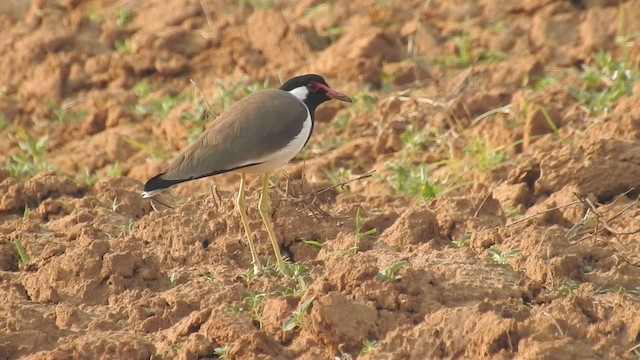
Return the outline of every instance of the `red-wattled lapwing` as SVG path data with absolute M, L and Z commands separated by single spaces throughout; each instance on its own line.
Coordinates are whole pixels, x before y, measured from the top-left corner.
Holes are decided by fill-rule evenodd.
M 223 112 L 201 136 L 198 140 L 174 159 L 167 168 L 144 184 L 143 197 L 148 198 L 176 184 L 192 180 L 228 172 L 241 172 L 240 185 L 236 204 L 247 236 L 255 271 L 259 273 L 262 269 L 253 242 L 247 218 L 244 192 L 245 184 L 245 173 L 264 174 L 261 193 L 258 208 L 272 244 L 280 271 L 285 274 L 284 265 L 268 214 L 268 189 L 270 172 L 284 165 L 296 156 L 306 144 L 313 130 L 315 109 L 322 103 L 334 99 L 351 102 L 349 97 L 330 88 L 322 76 L 310 74 L 292 78 L 284 83 L 279 89 L 269 89 L 257 92 L 242 99 Z

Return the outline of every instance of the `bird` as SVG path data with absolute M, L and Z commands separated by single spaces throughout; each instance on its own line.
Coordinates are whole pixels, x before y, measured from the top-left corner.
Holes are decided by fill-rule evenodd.
M 346 102 L 352 102 L 351 98 L 340 92 L 331 89 L 323 77 L 316 74 L 306 74 L 294 77 L 284 82 L 280 87 L 258 91 L 239 100 L 218 116 L 196 141 L 173 159 L 166 168 L 146 182 L 142 194 L 142 198 L 149 198 L 177 184 L 202 178 L 231 172 L 240 173 L 240 181 L 236 204 L 247 238 L 250 250 L 255 274 L 261 273 L 263 269 L 255 248 L 247 218 L 247 208 L 245 200 L 245 174 L 262 174 L 262 189 L 258 205 L 258 209 L 273 247 L 279 271 L 286 276 L 285 264 L 269 218 L 268 203 L 268 191 L 270 175 L 273 171 L 285 165 L 299 153 L 310 139 L 314 126 L 316 108 L 321 104 L 334 99 Z

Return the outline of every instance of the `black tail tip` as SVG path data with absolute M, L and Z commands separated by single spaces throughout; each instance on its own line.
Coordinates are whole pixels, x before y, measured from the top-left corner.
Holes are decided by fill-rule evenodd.
M 174 184 L 173 183 L 172 181 L 163 179 L 162 177 L 165 173 L 160 173 L 147 181 L 144 186 L 144 191 L 146 192 L 150 192 L 158 190 L 162 190 L 167 188 Z
M 142 195 L 145 198 L 151 197 L 160 192 L 176 184 L 185 181 L 183 180 L 168 180 L 161 177 L 166 173 L 160 173 L 147 181 L 144 186 L 143 190 Z

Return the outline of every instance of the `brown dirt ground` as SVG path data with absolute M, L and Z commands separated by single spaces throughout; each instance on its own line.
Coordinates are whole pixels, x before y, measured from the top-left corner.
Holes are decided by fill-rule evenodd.
M 215 359 L 223 351 L 227 359 L 423 359 L 427 358 L 520 359 L 638 359 L 640 339 L 640 210 L 636 200 L 640 186 L 640 85 L 603 113 L 591 114 L 565 89 L 600 48 L 640 63 L 640 1 L 463 0 L 447 1 L 343 1 L 120 0 L 12 0 L 0 2 L 0 112 L 0 163 L 21 152 L 19 128 L 34 139 L 49 136 L 44 160 L 57 168 L 17 180 L 0 170 L 0 359 Z M 331 103 L 321 107 L 305 160 L 287 165 L 288 191 L 283 180 L 272 193 L 271 209 L 281 249 L 293 262 L 308 266 L 304 294 L 294 280 L 270 273 L 247 280 L 250 256 L 233 202 L 238 175 L 216 177 L 220 197 L 212 196 L 207 179 L 184 185 L 161 197 L 171 208 L 139 198 L 142 182 L 162 168 L 176 151 L 185 146 L 194 126 L 181 118 L 199 96 L 188 80 L 193 79 L 208 97 L 247 78 L 275 86 L 279 79 L 306 72 L 323 73 L 333 87 L 351 94 L 371 94 L 372 107 Z M 439 163 L 432 176 L 459 180 L 434 200 L 422 201 L 397 194 L 389 181 L 389 162 L 403 157 L 411 165 Z M 485 139 L 487 146 L 504 149 L 505 160 L 485 168 L 465 150 L 473 138 Z M 437 59 L 460 54 L 454 39 L 472 38 L 472 66 L 449 66 Z M 374 176 L 321 192 L 333 183 L 326 172 L 340 168 L 349 169 L 351 178 L 375 170 Z M 135 110 L 144 101 L 186 95 L 165 114 Z M 268 260 L 273 253 L 254 207 L 249 213 L 261 256 Z M 486 261 L 490 247 L 522 250 L 501 267 Z M 346 251 L 355 243 L 355 210 L 360 209 L 362 231 L 375 228 L 377 233 L 361 238 L 357 254 Z M 282 323 L 311 297 L 299 328 L 284 332 Z M 377 280 L 378 273 L 401 260 L 407 261 L 396 281 Z M 409 128 L 430 135 L 410 152 L 403 136 Z M 560 80 L 541 91 L 532 91 L 531 82 L 552 73 Z M 508 58 L 489 62 L 480 48 L 503 52 Z M 22 263 L 13 240 L 18 239 L 31 260 Z M 149 95 L 134 92 L 142 80 L 154 85 Z M 253 312 L 248 309 L 248 294 L 263 294 Z M 107 166 L 120 165 L 122 176 L 106 177 Z M 250 202 L 255 205 L 258 184 L 249 186 Z M 375 341 L 372 352 L 363 352 L 363 341 Z M 459 249 L 450 245 L 467 235 L 468 240 Z M 320 249 L 302 241 L 311 239 L 324 244 Z M 80 174 L 101 174 L 95 183 Z M 554 130 L 545 119 L 545 112 L 556 122 Z M 622 34 L 630 34 L 622 46 L 616 40 Z M 348 118 L 346 127 L 331 118 Z M 593 210 L 577 198 L 591 199 Z

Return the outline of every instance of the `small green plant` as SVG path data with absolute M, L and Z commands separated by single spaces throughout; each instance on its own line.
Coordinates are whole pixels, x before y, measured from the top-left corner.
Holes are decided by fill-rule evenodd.
M 217 357 L 219 359 L 226 359 L 227 349 L 226 345 L 225 347 L 216 347 L 213 351 L 213 355 Z
M 245 309 L 242 307 L 238 305 L 231 305 L 225 309 L 226 312 L 234 314 L 240 313 L 244 311 Z
M 189 135 L 188 140 L 189 144 L 194 143 L 204 131 L 206 129 L 206 125 L 208 121 L 206 102 L 201 99 L 195 99 L 191 111 L 185 111 L 181 113 L 180 118 L 188 123 L 192 124 L 191 131 Z
M 184 98 L 182 94 L 175 95 L 168 93 L 158 94 L 162 91 L 154 92 L 154 90 L 159 86 L 149 84 L 145 82 L 140 82 L 134 86 L 134 92 L 138 96 L 139 100 L 134 109 L 134 114 L 141 115 L 153 114 L 160 120 L 165 119 L 168 115 Z
M 12 241 L 21 262 L 26 265 L 30 260 L 29 256 L 21 244 L 21 240 L 18 238 L 14 238 Z
M 298 328 L 302 327 L 304 316 L 308 308 L 315 299 L 315 295 L 308 298 L 300 304 L 290 317 L 286 319 L 283 323 L 283 331 L 287 332 L 292 331 Z
M 9 125 L 9 121 L 7 120 L 5 115 L 4 113 L 0 111 L 0 131 Z
M 295 280 L 297 284 L 296 288 L 293 293 L 294 296 L 302 296 L 306 293 L 307 287 L 306 282 L 306 278 L 310 271 L 309 267 L 305 265 L 296 263 L 291 263 L 290 261 L 286 261 L 285 264 L 287 274 L 288 274 Z
M 178 277 L 177 273 L 174 272 L 170 274 L 169 279 L 172 288 L 177 286 Z
M 52 102 L 48 102 L 47 107 L 51 113 L 53 120 L 57 123 L 65 123 L 83 118 L 87 113 L 85 110 L 71 111 L 71 107 L 73 106 L 73 103 L 61 104 L 57 104 Z
M 273 6 L 273 0 L 236 0 L 236 2 L 239 8 L 243 9 L 247 8 L 252 11 L 258 9 L 262 9 L 269 8 Z
M 330 27 L 329 27 L 326 32 L 330 40 L 330 44 L 336 42 L 342 35 L 346 33 L 346 28 L 343 26 L 338 25 L 334 25 Z
M 402 144 L 402 151 L 404 156 L 410 156 L 415 154 L 423 150 L 425 146 L 433 137 L 426 134 L 424 132 L 417 129 L 412 125 L 408 125 L 405 129 L 400 136 L 400 140 Z
M 125 54 L 130 54 L 131 52 L 131 41 L 130 37 L 125 39 L 118 39 L 114 41 L 114 48 L 117 52 Z
M 351 170 L 340 167 L 337 168 L 333 166 L 328 169 L 324 170 L 326 176 L 329 180 L 333 186 L 337 186 L 337 191 L 345 191 L 349 189 L 344 186 L 338 186 L 344 183 L 351 178 Z
M 486 260 L 491 264 L 496 265 L 503 268 L 513 270 L 513 267 L 507 261 L 512 258 L 517 254 L 522 251 L 518 249 L 513 249 L 506 252 L 502 252 L 499 248 L 492 247 L 487 250 L 488 254 Z
M 16 134 L 21 151 L 10 156 L 6 162 L 5 167 L 11 177 L 17 179 L 21 179 L 27 176 L 32 176 L 40 172 L 54 169 L 54 166 L 43 159 L 48 147 L 48 139 L 47 134 L 34 140 L 24 129 L 19 128 Z
M 363 232 L 363 226 L 360 213 L 360 208 L 357 208 L 355 216 L 355 231 L 354 242 L 353 246 L 346 250 L 346 254 L 355 254 L 360 250 L 359 246 L 362 239 L 368 236 L 370 236 L 376 233 L 378 229 L 372 228 Z
M 131 233 L 135 224 L 135 220 L 130 218 L 128 224 L 123 226 L 122 231 L 123 234 L 127 234 Z
M 602 287 L 598 288 L 595 292 L 597 294 L 615 293 L 619 293 L 626 292 L 625 288 L 619 285 L 614 285 L 616 286 L 608 287 Z
M 413 166 L 408 164 L 403 161 L 398 162 L 391 162 L 388 166 L 393 171 L 392 175 L 386 176 L 385 178 L 398 194 L 407 195 L 422 201 L 434 198 L 444 192 L 444 183 L 437 180 L 433 180 L 428 174 L 427 168 L 423 165 Z
M 91 7 L 88 7 L 85 13 L 85 16 L 92 22 L 102 22 L 104 18 L 104 16 L 98 12 L 95 8 Z
M 519 215 L 520 215 L 520 211 L 516 208 L 511 208 L 509 209 L 505 209 L 505 216 L 511 218 L 513 218 Z
M 487 145 L 485 140 L 480 137 L 477 137 L 468 142 L 463 151 L 472 158 L 473 166 L 479 170 L 483 171 L 492 170 L 507 159 L 507 155 L 504 149 L 500 148 L 489 148 Z
M 302 242 L 308 245 L 321 249 L 324 245 L 324 244 L 319 242 L 315 240 L 303 240 Z
M 347 130 L 349 125 L 349 117 L 346 113 L 339 116 L 335 117 L 331 123 L 332 128 L 336 130 L 343 131 Z
M 28 205 L 25 205 L 25 207 L 23 211 L 23 215 L 22 218 L 23 220 L 27 220 L 30 216 L 31 212 L 31 210 Z
M 96 174 L 91 172 L 91 171 L 87 166 L 83 167 L 80 173 L 76 175 L 76 180 L 77 180 L 87 185 L 91 186 L 95 184 L 98 180 L 98 178 Z
M 273 292 L 274 295 L 285 298 L 290 297 L 296 296 L 296 291 L 294 288 L 288 287 L 286 288 L 277 290 Z
M 244 273 L 243 273 L 242 277 L 244 280 L 246 284 L 250 284 L 256 276 L 256 275 L 255 271 L 253 267 L 251 267 Z
M 122 138 L 128 144 L 135 148 L 143 151 L 155 158 L 160 158 L 164 156 L 166 152 L 162 150 L 147 144 L 125 135 L 123 135 Z
M 288 274 L 290 274 L 292 278 L 300 277 L 308 275 L 310 271 L 309 267 L 303 264 L 299 263 L 293 263 L 289 261 L 286 261 L 285 264 L 286 269 Z
M 559 289 L 559 293 L 564 296 L 566 296 L 570 294 L 577 289 L 578 289 L 579 285 L 578 281 L 572 280 L 568 280 L 564 282 L 564 283 Z
M 337 2 L 331 1 L 323 1 L 317 2 L 303 10 L 305 15 L 310 15 L 318 12 L 324 9 L 327 16 L 324 27 L 320 29 L 319 33 L 320 37 L 314 41 L 313 46 L 318 49 L 325 49 L 341 37 L 346 32 L 346 28 L 341 23 L 341 21 L 334 16 L 335 12 L 333 8 Z
M 178 352 L 182 349 L 184 344 L 180 342 L 176 342 L 171 345 L 172 349 L 174 352 Z
M 157 87 L 156 85 L 151 84 L 144 80 L 143 81 L 137 82 L 132 89 L 133 93 L 140 99 L 144 98 L 151 94 Z
M 374 110 L 377 101 L 377 97 L 375 93 L 370 90 L 369 86 L 365 86 L 362 90 L 356 92 L 350 95 L 354 103 L 350 107 L 354 107 L 357 109 L 362 110 L 366 112 L 370 112 Z
M 537 92 L 540 92 L 545 90 L 549 88 L 558 82 L 558 80 L 556 77 L 549 75 L 545 75 L 539 77 L 535 79 L 533 86 L 533 90 Z
M 499 61 L 509 58 L 507 54 L 501 51 L 482 48 L 473 49 L 474 40 L 469 33 L 468 28 L 468 21 L 467 19 L 460 34 L 453 37 L 452 40 L 456 50 L 456 54 L 436 58 L 436 62 L 444 65 L 448 67 L 464 67 L 475 64 L 480 61 L 488 61 L 492 62 Z
M 247 297 L 243 300 L 246 306 L 249 313 L 250 318 L 258 325 L 258 329 L 261 330 L 263 329 L 263 325 L 262 314 L 259 308 L 261 303 L 264 298 L 264 293 L 260 293 L 250 290 Z
M 332 150 L 340 147 L 347 143 L 348 139 L 342 136 L 332 136 L 324 139 L 319 143 L 314 145 L 310 152 L 316 154 L 322 154 Z M 298 157 L 304 160 L 304 159 L 308 158 L 309 154 L 308 153 Z M 335 172 L 335 167 L 331 168 L 331 172 Z
M 626 292 L 633 295 L 640 296 L 640 286 L 636 286 L 636 287 L 632 289 L 628 289 Z
M 399 270 L 407 265 L 409 261 L 403 260 L 393 264 L 385 269 L 380 271 L 377 275 L 377 279 L 381 281 L 394 282 L 400 280 L 402 277 L 396 274 Z
M 213 109 L 212 110 L 216 116 L 225 110 L 240 97 L 244 97 L 253 93 L 267 88 L 269 84 L 268 79 L 261 83 L 253 82 L 254 83 L 249 82 L 247 78 L 241 78 L 227 86 L 220 80 L 215 80 L 215 85 L 218 90 L 217 94 L 211 99 L 210 103 Z
M 380 87 L 383 92 L 387 93 L 391 92 L 394 88 L 394 83 L 398 77 L 398 73 L 394 72 L 390 72 L 382 70 L 379 71 L 380 76 L 381 84 L 380 82 Z
M 640 80 L 640 69 L 637 64 L 635 66 L 627 60 L 616 60 L 610 52 L 602 50 L 592 57 L 593 61 L 591 65 L 583 65 L 579 78 L 582 82 L 581 87 L 574 87 L 570 86 L 565 89 L 580 102 L 584 105 L 588 112 L 592 114 L 602 112 L 612 106 L 620 97 L 633 95 L 633 83 Z
M 208 272 L 204 274 L 204 276 L 207 281 L 211 281 L 215 280 L 215 275 L 209 272 Z
M 498 33 L 504 33 L 508 31 L 508 28 L 504 22 L 505 21 L 499 20 L 490 24 L 490 28 L 493 32 Z
M 374 354 L 378 347 L 379 347 L 379 343 L 375 340 L 369 340 L 367 339 L 362 341 L 362 345 L 361 349 L 359 353 L 359 356 L 364 356 Z
M 436 61 L 448 67 L 462 67 L 470 65 L 476 62 L 477 58 L 472 53 L 472 48 L 473 40 L 469 34 L 465 26 L 461 34 L 454 36 L 452 40 L 456 50 L 456 54 L 452 56 L 450 55 L 439 57 Z
M 457 249 L 462 248 L 469 239 L 471 239 L 472 235 L 472 233 L 465 233 L 465 234 L 461 236 L 458 240 L 455 240 L 450 243 L 450 247 Z
M 356 116 L 358 112 L 362 111 L 368 113 L 374 110 L 377 99 L 376 95 L 370 90 L 369 86 L 365 86 L 364 89 L 355 93 L 350 95 L 353 102 L 351 104 L 347 109 L 348 110 L 342 112 L 333 120 L 334 128 L 341 130 L 347 129 L 350 120 Z
M 265 272 L 269 273 L 273 273 L 275 274 L 280 272 L 279 266 L 277 262 L 272 258 L 268 258 L 267 263 L 264 268 Z M 289 270 L 292 265 L 293 265 L 289 259 L 285 256 L 283 256 L 283 260 L 285 269 L 286 276 L 290 276 Z
M 133 11 L 132 7 L 129 5 L 124 5 L 126 6 L 119 7 L 116 11 L 116 24 L 118 27 L 122 27 L 126 26 L 130 23 L 132 19 Z
M 116 162 L 112 164 L 106 166 L 104 171 L 107 177 L 112 178 L 120 177 L 122 173 L 121 165 L 119 161 L 117 159 Z
M 308 159 L 309 159 L 310 155 L 312 152 L 308 147 L 305 147 L 297 154 L 295 158 L 296 160 L 305 161 Z
M 190 108 L 181 112 L 180 119 L 190 124 L 190 133 L 188 139 L 189 143 L 195 142 L 205 129 L 210 119 L 209 110 L 214 117 L 221 113 L 240 97 L 245 96 L 268 87 L 268 79 L 261 83 L 250 83 L 247 79 L 243 78 L 234 82 L 229 85 L 225 85 L 221 80 L 215 80 L 217 92 L 209 102 L 193 93 L 189 93 L 176 95 L 165 94 L 161 96 L 155 95 L 154 91 L 158 89 L 158 85 L 153 85 L 146 82 L 141 82 L 135 85 L 133 91 L 141 101 L 135 108 L 135 113 L 143 115 L 153 113 L 160 119 L 166 118 L 171 111 L 182 101 L 191 99 L 192 103 Z

